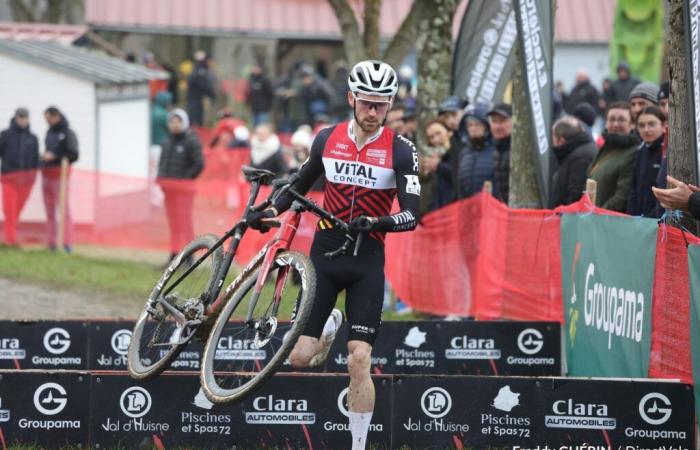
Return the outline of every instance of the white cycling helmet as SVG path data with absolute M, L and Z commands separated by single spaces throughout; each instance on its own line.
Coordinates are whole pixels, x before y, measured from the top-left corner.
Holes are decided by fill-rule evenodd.
M 351 92 L 377 96 L 392 97 L 395 95 L 398 89 L 398 78 L 393 68 L 389 65 L 383 62 L 375 60 L 366 60 L 358 63 L 353 67 L 348 76 L 348 85 Z

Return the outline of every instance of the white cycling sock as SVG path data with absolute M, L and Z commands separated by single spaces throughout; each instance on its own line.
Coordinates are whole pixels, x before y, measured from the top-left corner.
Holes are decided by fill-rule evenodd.
M 332 315 L 330 315 L 327 320 L 324 326 L 324 328 L 322 332 L 322 335 L 328 336 L 333 334 L 333 333 L 337 332 L 335 320 L 334 320 Z
M 349 411 L 349 423 L 352 436 L 352 450 L 365 450 L 365 446 L 367 435 L 373 414 L 372 412 L 366 413 L 358 413 Z

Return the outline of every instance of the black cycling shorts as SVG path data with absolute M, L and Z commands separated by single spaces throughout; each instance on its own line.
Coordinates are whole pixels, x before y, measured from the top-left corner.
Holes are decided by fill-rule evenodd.
M 319 338 L 326 322 L 337 301 L 337 296 L 342 290 L 346 290 L 345 311 L 350 330 L 348 340 L 359 340 L 373 345 L 381 325 L 385 278 L 384 273 L 384 252 L 383 245 L 371 238 L 367 238 L 361 252 L 357 256 L 345 255 L 332 260 L 327 259 L 322 255 L 328 251 L 338 248 L 337 239 L 323 239 L 327 232 L 320 231 L 316 233 L 310 256 L 316 272 L 316 294 L 312 310 L 303 335 Z

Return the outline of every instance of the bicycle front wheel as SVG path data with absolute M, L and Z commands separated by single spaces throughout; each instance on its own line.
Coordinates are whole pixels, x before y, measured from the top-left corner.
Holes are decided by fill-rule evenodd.
M 196 262 L 200 260 L 217 242 L 217 237 L 211 233 L 194 239 L 177 255 L 158 281 L 135 324 L 128 352 L 128 369 L 132 378 L 143 380 L 155 377 L 168 367 L 173 360 L 178 356 L 201 324 L 206 306 L 211 299 L 204 298 L 212 289 L 218 272 L 223 260 L 223 252 L 220 246 L 199 263 L 197 267 L 181 280 L 181 276 Z
M 224 403 L 242 400 L 260 388 L 267 379 L 274 374 L 288 356 L 305 326 L 310 313 L 316 287 L 315 271 L 309 257 L 295 252 L 283 252 L 276 256 L 273 266 L 265 278 L 259 297 L 254 301 L 253 296 L 261 268 L 254 270 L 233 294 L 222 310 L 206 343 L 202 361 L 201 380 L 205 395 L 214 403 Z M 283 324 L 278 319 L 290 316 L 296 307 L 296 311 L 291 322 Z M 244 321 L 251 309 L 251 320 Z

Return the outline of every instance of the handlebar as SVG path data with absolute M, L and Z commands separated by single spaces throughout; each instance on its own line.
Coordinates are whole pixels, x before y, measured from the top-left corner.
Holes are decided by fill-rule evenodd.
M 334 216 L 333 214 L 319 206 L 314 201 L 309 199 L 292 189 L 293 184 L 297 182 L 300 176 L 296 173 L 288 178 L 273 180 L 271 184 L 273 188 L 272 193 L 263 201 L 257 205 L 248 207 L 251 212 L 259 212 L 269 207 L 273 204 L 274 200 L 285 194 L 291 195 L 300 207 L 300 210 L 312 212 L 315 215 L 330 222 L 336 227 L 340 228 L 345 234 L 346 238 L 341 247 L 334 251 L 324 253 L 324 257 L 328 259 L 334 259 L 349 252 L 351 244 L 354 244 L 352 255 L 357 256 L 364 237 L 363 233 L 355 234 L 351 233 L 348 223 Z M 279 226 L 279 222 L 275 222 L 269 226 Z M 252 204 L 256 200 L 252 197 L 249 202 Z M 255 194 L 257 195 L 257 190 L 254 185 Z

